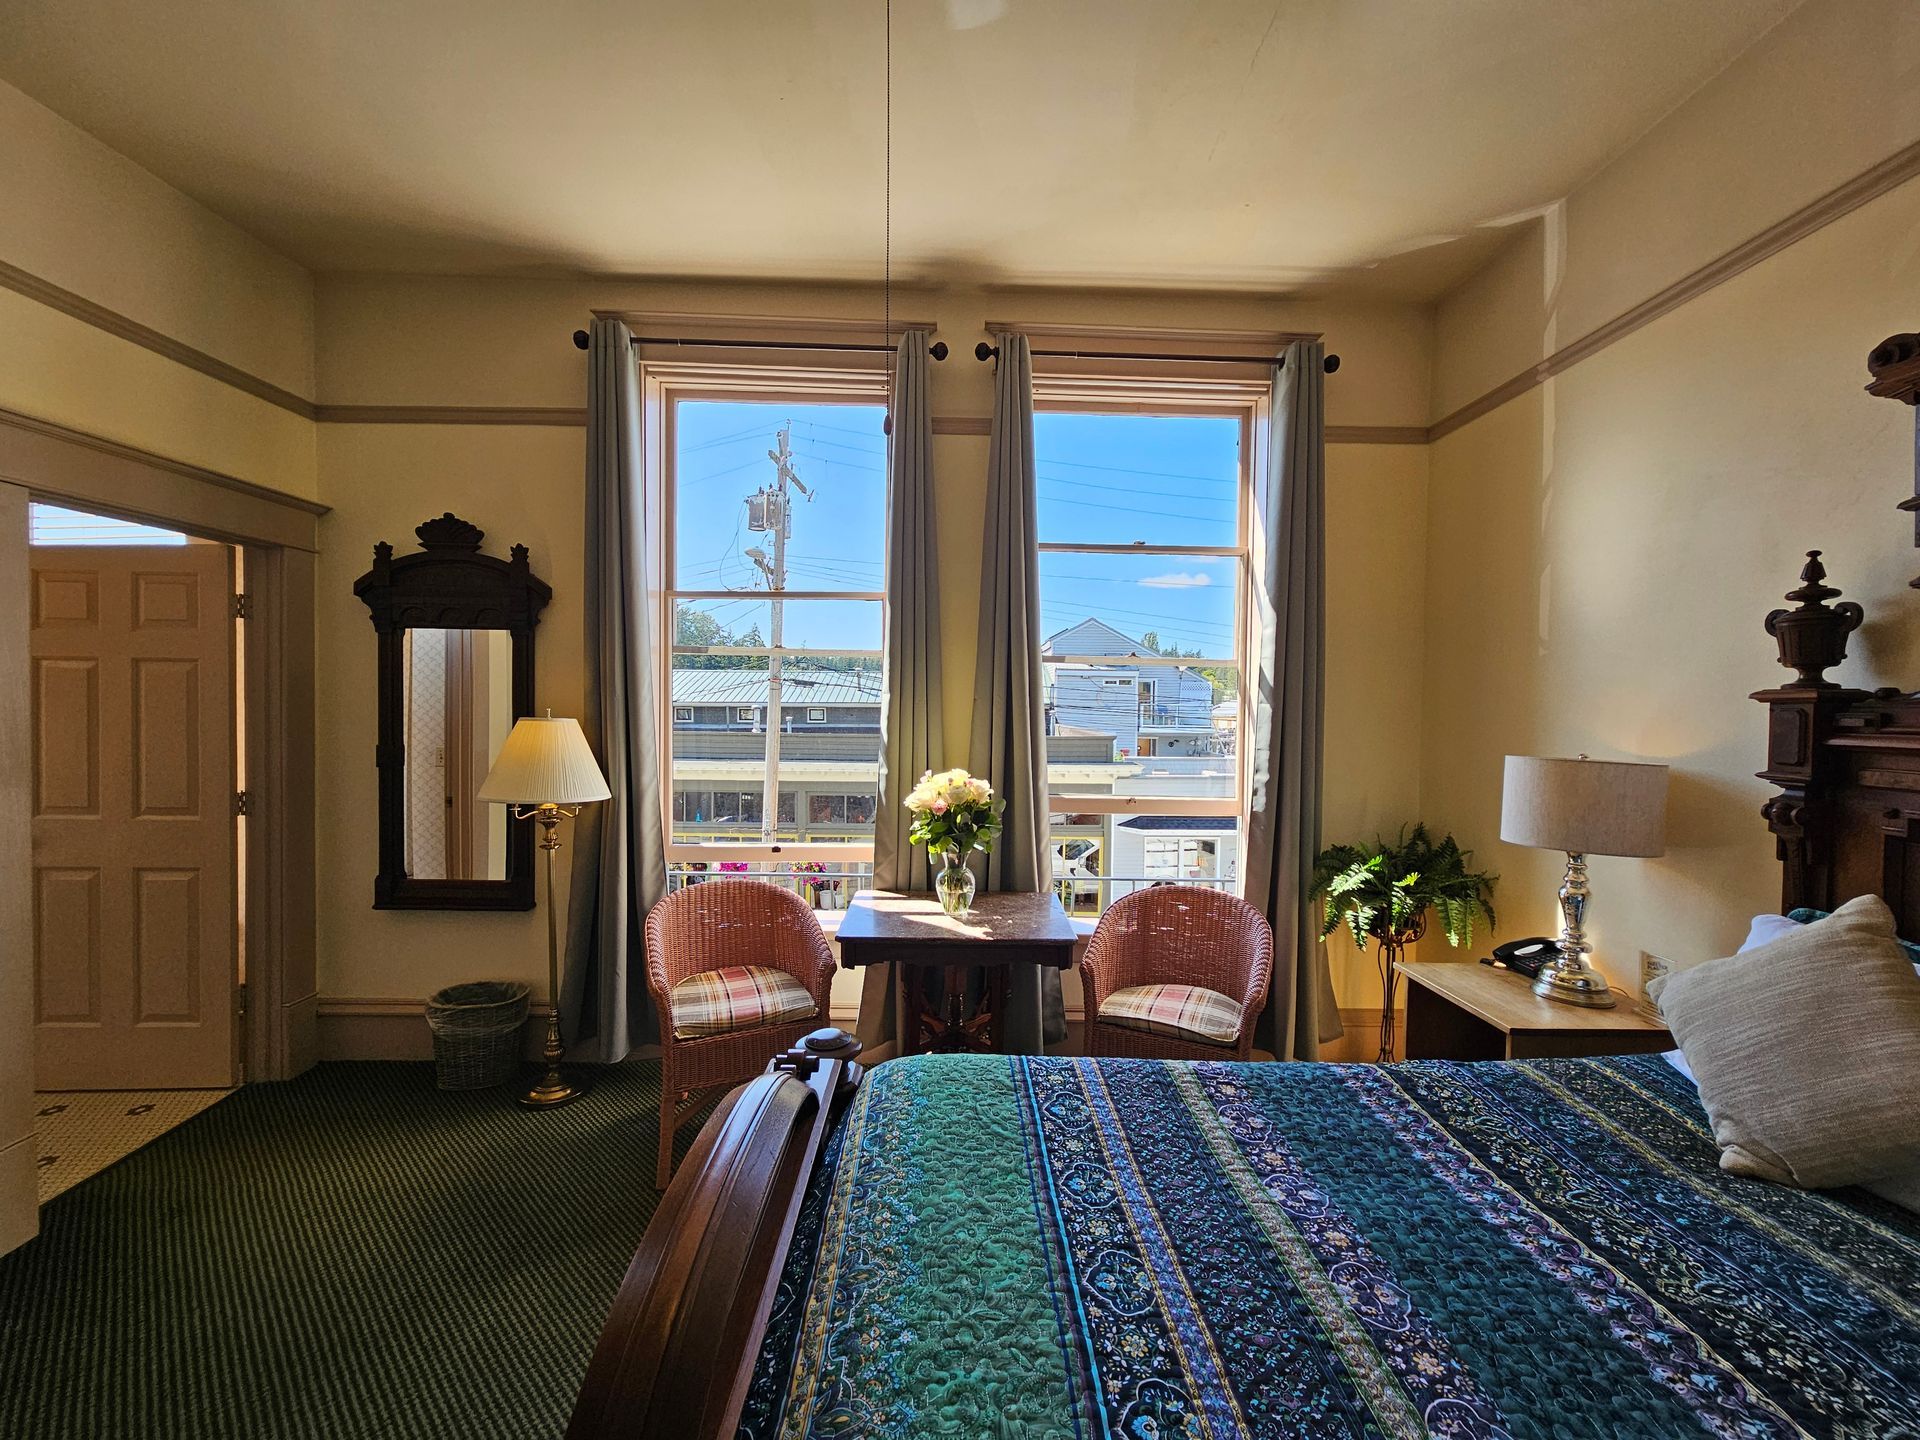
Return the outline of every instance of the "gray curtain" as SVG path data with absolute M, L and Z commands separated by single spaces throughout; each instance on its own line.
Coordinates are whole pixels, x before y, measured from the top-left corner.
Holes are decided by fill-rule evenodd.
M 1025 336 L 1001 334 L 992 413 L 970 771 L 988 781 L 1006 802 L 1002 833 L 984 866 L 989 890 L 1035 893 L 1048 889 L 1052 881 L 1046 788 L 1031 357 Z M 1018 965 L 1012 972 L 1006 1028 L 1007 1048 L 1014 1053 L 1040 1053 L 1044 1043 L 1059 1043 L 1066 1035 L 1059 972 Z
M 886 629 L 883 650 L 882 745 L 875 826 L 875 883 L 879 888 L 923 892 L 933 887 L 926 851 L 909 843 L 910 817 L 901 802 L 926 770 L 945 768 L 938 589 L 938 548 L 936 536 L 927 332 L 911 330 L 900 337 L 891 409 L 887 527 Z M 858 1036 L 868 1048 L 889 1042 L 903 1046 L 906 1017 L 895 1014 L 891 967 L 874 966 L 864 972 Z
M 1274 967 L 1267 1005 L 1256 1027 L 1256 1044 L 1280 1058 L 1317 1059 L 1319 1042 L 1339 1038 L 1342 1028 L 1326 957 L 1309 897 L 1313 864 L 1320 847 L 1324 655 L 1325 476 L 1324 471 L 1324 348 L 1319 342 L 1294 342 L 1274 375 L 1270 442 L 1266 474 L 1257 478 L 1253 508 L 1253 627 L 1245 778 L 1247 827 L 1243 893 L 1274 928 Z
M 643 935 L 644 917 L 666 892 L 661 761 L 657 739 L 652 629 L 644 569 L 647 544 L 643 490 L 639 379 L 630 330 L 619 320 L 597 319 L 592 324 L 588 363 L 584 613 L 587 689 L 582 725 L 610 785 L 611 800 L 584 808 L 575 825 L 562 1017 L 571 1052 L 578 1058 L 618 1062 L 635 1046 L 658 1041 L 658 1020 L 647 985 Z

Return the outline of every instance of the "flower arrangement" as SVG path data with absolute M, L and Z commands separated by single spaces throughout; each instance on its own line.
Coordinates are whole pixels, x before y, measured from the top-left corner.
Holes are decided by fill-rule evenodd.
M 962 913 L 970 906 L 975 888 L 974 878 L 965 863 L 970 850 L 989 851 L 1001 830 L 1004 802 L 994 797 L 991 785 L 960 768 L 937 773 L 927 771 L 903 802 L 913 817 L 909 833 L 910 842 L 926 846 L 930 854 L 943 856 L 943 869 L 934 882 L 937 895 L 947 913 Z

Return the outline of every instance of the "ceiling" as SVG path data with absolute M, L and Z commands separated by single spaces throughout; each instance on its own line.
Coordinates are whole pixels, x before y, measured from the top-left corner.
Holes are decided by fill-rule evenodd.
M 882 261 L 883 0 L 570 0 L 8 0 L 0 9 L 0 76 L 312 270 L 709 276 L 826 281 L 875 279 Z M 1476 267 L 1511 222 L 1568 193 L 1795 7 L 1800 0 L 1261 0 L 893 0 L 893 249 L 896 277 L 956 283 L 1305 290 L 1431 299 Z

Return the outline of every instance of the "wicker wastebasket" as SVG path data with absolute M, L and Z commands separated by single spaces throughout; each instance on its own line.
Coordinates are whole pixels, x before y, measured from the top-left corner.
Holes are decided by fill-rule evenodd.
M 433 1038 L 437 1087 L 442 1090 L 470 1090 L 497 1086 L 513 1078 L 519 1070 L 521 1033 L 528 1011 L 529 987 L 520 982 L 473 982 L 442 989 L 427 1001 L 426 1016 Z

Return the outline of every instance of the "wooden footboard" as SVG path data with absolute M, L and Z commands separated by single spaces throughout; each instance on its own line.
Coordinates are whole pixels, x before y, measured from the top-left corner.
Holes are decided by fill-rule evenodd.
M 733 1440 L 803 1197 L 835 1115 L 860 1084 L 859 1042 L 839 1030 L 818 1029 L 773 1062 L 768 1072 L 725 1096 L 665 1194 L 612 1304 L 566 1432 L 570 1440 L 670 1440 Z

